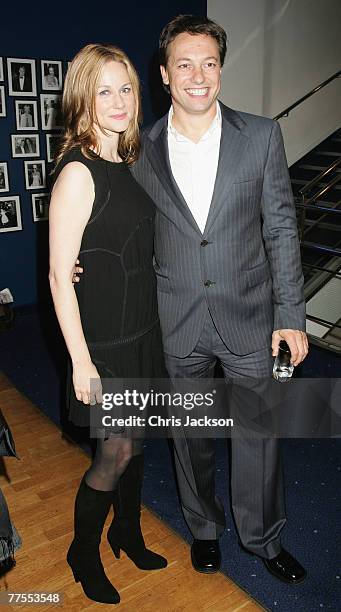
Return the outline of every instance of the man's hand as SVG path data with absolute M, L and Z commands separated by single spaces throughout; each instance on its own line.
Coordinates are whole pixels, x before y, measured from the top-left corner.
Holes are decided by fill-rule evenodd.
M 279 348 L 279 344 L 281 340 L 285 340 L 290 348 L 291 354 L 291 364 L 295 366 L 299 365 L 305 358 L 308 353 L 309 348 L 307 336 L 304 331 L 289 329 L 281 329 L 273 332 L 272 337 L 272 355 L 277 356 Z
M 73 283 L 78 283 L 80 279 L 81 278 L 77 275 L 83 273 L 83 268 L 78 265 L 79 263 L 79 259 L 77 259 L 75 263 L 75 265 L 73 269 L 72 280 Z

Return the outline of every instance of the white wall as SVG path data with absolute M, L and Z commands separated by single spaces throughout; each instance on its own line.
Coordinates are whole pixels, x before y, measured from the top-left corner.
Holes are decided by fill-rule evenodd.
M 208 0 L 208 16 L 222 25 L 227 31 L 229 42 L 227 58 L 223 71 L 223 84 L 220 97 L 228 106 L 253 113 L 273 117 L 341 68 L 341 0 Z M 304 103 L 280 121 L 284 137 L 289 165 L 293 163 L 311 148 L 341 126 L 341 79 L 337 79 Z

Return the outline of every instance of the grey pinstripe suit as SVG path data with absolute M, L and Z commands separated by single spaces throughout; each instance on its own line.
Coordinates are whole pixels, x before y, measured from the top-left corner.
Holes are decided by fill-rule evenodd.
M 171 376 L 187 376 L 203 376 L 195 366 L 188 370 L 190 361 L 207 331 L 208 310 L 211 316 L 211 327 L 221 345 L 211 359 L 218 357 L 225 364 L 224 371 L 228 377 L 228 357 L 233 355 L 235 373 L 236 355 L 254 365 L 262 356 L 264 362 L 262 371 L 248 367 L 248 376 L 269 374 L 271 364 L 271 335 L 273 330 L 282 328 L 305 329 L 305 309 L 302 274 L 295 212 L 283 144 L 279 125 L 272 120 L 232 110 L 220 103 L 222 114 L 222 132 L 218 167 L 214 191 L 204 233 L 200 231 L 172 175 L 167 147 L 167 117 L 163 117 L 144 133 L 141 157 L 132 172 L 157 205 L 155 252 L 160 317 L 167 363 Z M 232 503 L 240 537 L 249 549 L 266 557 L 275 556 L 279 551 L 279 533 L 285 522 L 281 477 L 277 445 L 274 440 L 245 442 L 239 440 L 232 443 L 232 460 L 235 470 L 232 492 Z M 176 440 L 175 445 L 177 470 L 183 509 L 189 526 L 195 537 L 205 539 L 217 537 L 223 529 L 224 519 L 222 507 L 214 492 L 214 460 L 210 441 Z M 245 489 L 245 479 L 256 493 L 251 504 Z M 225 349 L 227 359 L 221 358 Z

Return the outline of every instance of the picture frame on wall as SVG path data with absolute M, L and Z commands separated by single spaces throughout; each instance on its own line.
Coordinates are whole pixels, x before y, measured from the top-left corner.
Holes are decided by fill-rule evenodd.
M 41 60 L 41 66 L 42 88 L 44 90 L 62 90 L 62 62 L 55 60 Z
M 40 157 L 39 135 L 37 134 L 23 134 L 11 134 L 12 156 L 13 158 Z
M 63 127 L 62 124 L 61 99 L 61 95 L 51 94 L 41 94 L 40 96 L 42 129 L 45 130 L 61 129 Z
M 6 105 L 5 92 L 5 88 L 4 86 L 0 86 L 0 117 L 6 117 Z
M 32 207 L 33 221 L 36 222 L 48 220 L 49 198 L 49 193 L 39 193 L 37 194 L 32 194 Z
M 0 192 L 5 192 L 9 191 L 9 186 L 8 171 L 7 162 L 0 162 Z
M 25 185 L 27 190 L 32 190 L 46 188 L 46 173 L 45 160 L 36 160 L 34 161 L 24 161 L 25 175 Z
M 4 81 L 4 74 L 3 63 L 3 59 L 4 58 L 0 57 L 0 81 Z
M 22 224 L 20 202 L 20 196 L 6 196 L 4 197 L 0 197 L 0 233 L 17 231 L 22 230 Z
M 11 58 L 7 58 L 8 78 L 9 95 L 14 96 L 36 96 L 37 94 L 35 59 Z
M 38 129 L 38 122 L 37 101 L 27 100 L 15 100 L 16 129 L 19 131 L 24 130 L 29 131 Z
M 54 162 L 58 146 L 59 146 L 61 135 L 59 134 L 46 134 L 46 139 L 47 161 L 50 162 Z

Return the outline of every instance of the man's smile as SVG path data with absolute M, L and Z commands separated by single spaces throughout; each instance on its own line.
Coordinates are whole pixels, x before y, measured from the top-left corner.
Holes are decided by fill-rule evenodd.
M 201 89 L 195 88 L 189 88 L 185 90 L 187 93 L 193 96 L 206 96 L 208 93 L 208 87 L 204 88 L 199 88 Z

